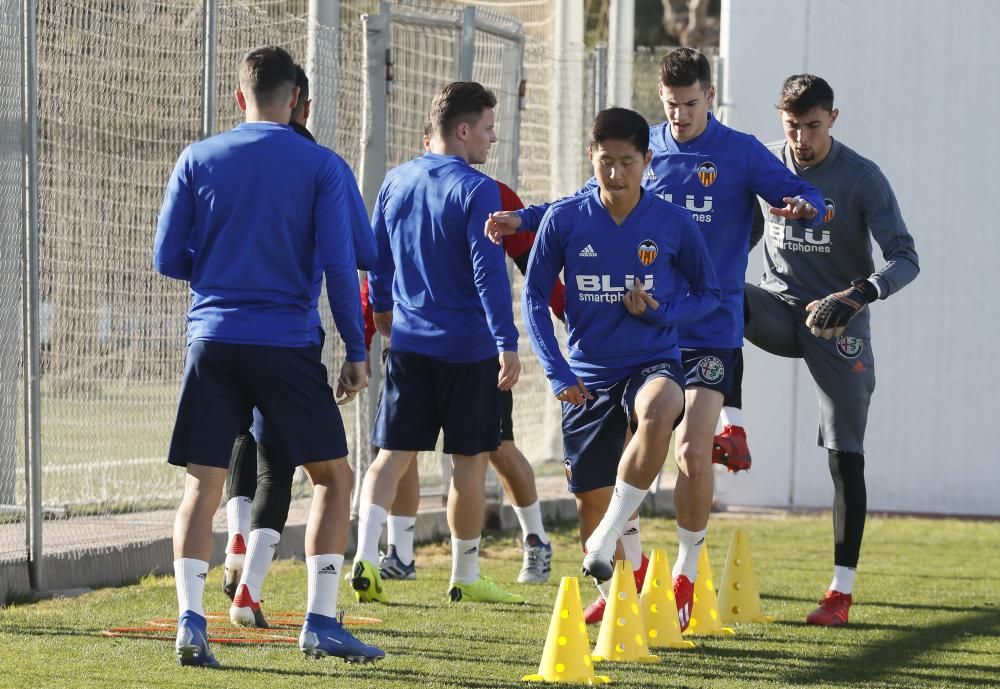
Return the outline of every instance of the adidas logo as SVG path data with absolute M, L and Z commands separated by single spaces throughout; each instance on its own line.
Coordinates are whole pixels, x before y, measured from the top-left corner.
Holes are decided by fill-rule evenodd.
M 199 573 L 196 577 L 202 580 L 207 580 L 207 572 L 203 573 Z
M 414 532 L 415 530 L 415 525 L 411 525 L 404 530 L 404 532 Z
M 318 574 L 330 574 L 337 575 L 338 573 L 337 569 L 334 564 L 330 564 L 325 567 L 319 570 Z
M 277 548 L 279 544 L 277 543 L 273 543 L 269 546 L 272 550 L 276 551 Z
M 651 181 L 659 179 L 657 177 L 651 166 L 644 171 L 643 176 L 643 180 L 647 180 Z
M 468 549 L 463 553 L 466 555 L 472 555 L 478 552 L 478 547 L 475 547 L 475 546 Z
M 239 499 L 245 504 L 253 505 L 253 499 L 249 497 L 243 496 L 242 495 Z
M 597 257 L 598 255 L 590 243 L 579 252 L 579 257 Z
M 695 546 L 700 546 L 704 544 L 704 537 L 700 539 L 695 543 Z
M 639 533 L 639 529 L 636 527 L 630 527 L 630 528 L 626 530 L 623 534 L 623 535 L 630 536 L 635 535 Z

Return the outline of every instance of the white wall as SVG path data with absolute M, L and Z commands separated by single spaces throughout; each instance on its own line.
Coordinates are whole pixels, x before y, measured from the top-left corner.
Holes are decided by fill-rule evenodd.
M 994 345 L 1000 338 L 1000 310 L 994 296 L 1000 292 L 1000 141 L 995 120 L 1000 109 L 1000 79 L 996 65 L 1000 47 L 995 31 L 1000 24 L 1000 4 L 992 0 L 956 0 L 946 3 L 923 0 L 723 0 L 722 54 L 725 59 L 726 123 L 766 141 L 782 137 L 774 104 L 784 77 L 807 71 L 824 77 L 833 87 L 840 112 L 833 136 L 877 163 L 891 181 L 920 256 L 922 273 L 907 289 L 872 308 L 877 387 L 869 420 L 866 449 L 870 509 L 944 513 L 1000 515 L 1000 367 Z M 801 362 L 771 357 L 748 344 L 745 403 L 754 467 L 749 476 L 719 478 L 717 495 L 724 502 L 767 505 L 829 506 L 832 493 L 825 452 L 816 446 L 817 405 L 809 374 Z M 757 281 L 762 270 L 759 250 L 751 258 L 748 280 Z

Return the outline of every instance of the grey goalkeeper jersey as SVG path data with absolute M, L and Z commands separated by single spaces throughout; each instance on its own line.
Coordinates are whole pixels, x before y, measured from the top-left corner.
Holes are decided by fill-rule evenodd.
M 761 214 L 756 217 L 752 243 L 759 241 L 762 232 L 765 244 L 764 269 L 760 286 L 802 309 L 812 301 L 848 288 L 856 278 L 870 278 L 877 284 L 882 300 L 914 280 L 920 269 L 912 235 L 908 232 L 889 182 L 877 165 L 834 139 L 830 153 L 822 162 L 811 168 L 798 167 L 783 140 L 767 146 L 792 171 L 818 188 L 826 200 L 824 223 L 811 228 L 769 213 L 767 202 L 760 200 Z M 870 337 L 869 311 L 866 307 L 851 323 L 850 330 L 855 336 Z M 872 254 L 872 236 L 880 248 L 886 264 L 876 272 Z

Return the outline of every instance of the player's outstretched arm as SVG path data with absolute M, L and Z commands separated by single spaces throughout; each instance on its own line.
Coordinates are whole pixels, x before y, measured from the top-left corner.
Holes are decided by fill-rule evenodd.
M 493 242 L 499 244 L 503 237 L 518 231 L 534 231 L 538 229 L 545 214 L 551 204 L 543 203 L 522 208 L 515 211 L 496 211 L 491 213 L 484 226 L 484 234 Z M 588 193 L 597 186 L 596 179 L 591 178 L 575 195 Z
M 316 244 L 320 262 L 326 278 L 326 287 L 331 310 L 337 328 L 345 344 L 347 362 L 361 362 L 362 368 L 366 358 L 363 320 L 360 303 L 360 287 L 356 270 L 356 261 L 347 210 L 347 200 L 346 185 L 354 180 L 345 178 L 332 154 L 321 174 L 313 209 L 313 220 L 316 230 Z
M 563 253 L 559 241 L 557 228 L 550 222 L 551 213 L 543 221 L 531 253 L 522 296 L 522 316 L 533 347 L 552 386 L 552 390 L 556 397 L 565 401 L 572 401 L 562 394 L 568 389 L 578 387 L 578 380 L 560 351 L 548 309 L 551 291 L 564 264 Z
M 772 214 L 792 220 L 797 220 L 808 226 L 814 226 L 822 220 L 825 204 L 823 195 L 818 189 L 789 170 L 782 161 L 758 141 L 754 140 L 748 151 L 748 168 L 750 175 L 751 190 L 769 203 Z
M 186 150 L 177 161 L 167 185 L 162 206 L 158 218 L 153 260 L 155 269 L 165 276 L 182 280 L 191 280 L 193 267 L 193 256 L 190 246 L 194 220 L 194 197 L 190 182 L 190 171 L 187 164 L 188 154 Z

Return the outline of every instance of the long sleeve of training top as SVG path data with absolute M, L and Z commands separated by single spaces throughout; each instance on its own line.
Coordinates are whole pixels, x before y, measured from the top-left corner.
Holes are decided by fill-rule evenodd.
M 194 229 L 195 199 L 191 188 L 188 149 L 178 159 L 166 187 L 164 203 L 158 216 L 157 229 L 154 245 L 154 268 L 160 273 L 168 277 L 181 280 L 190 280 L 194 263 L 191 245 Z
M 913 237 L 909 232 L 903 219 L 894 193 L 887 179 L 873 163 L 869 175 L 860 177 L 856 186 L 864 221 L 881 250 L 885 264 L 869 278 L 877 285 L 880 299 L 884 299 L 898 291 L 915 279 L 919 272 L 919 261 Z
M 348 204 L 347 210 L 352 234 L 354 252 L 355 252 L 358 270 L 367 270 L 376 262 L 378 253 L 377 246 L 365 204 L 352 171 L 345 161 L 341 160 L 344 174 L 349 177 L 349 183 L 345 184 Z
M 399 351 L 409 351 L 452 362 L 472 362 L 496 356 L 498 351 L 517 351 L 517 332 L 513 318 L 510 288 L 502 249 L 483 237 L 482 228 L 489 214 L 500 206 L 499 194 L 495 181 L 470 167 L 464 159 L 449 155 L 428 153 L 388 172 L 373 212 L 372 224 L 379 255 L 369 277 L 373 308 L 377 312 L 393 311 L 391 346 Z
M 719 283 L 698 229 L 685 210 L 645 192 L 621 226 L 614 221 L 601 202 L 599 189 L 586 194 L 575 196 L 553 204 L 544 217 L 532 251 L 522 301 L 524 319 L 531 341 L 556 394 L 581 379 L 591 389 L 605 388 L 648 364 L 679 359 L 676 328 L 668 324 L 696 320 L 718 307 L 720 296 Z M 560 271 L 565 275 L 569 362 L 560 353 L 547 307 L 550 291 Z M 644 318 L 631 315 L 622 303 L 625 293 L 637 282 L 660 303 L 660 317 L 649 314 Z

